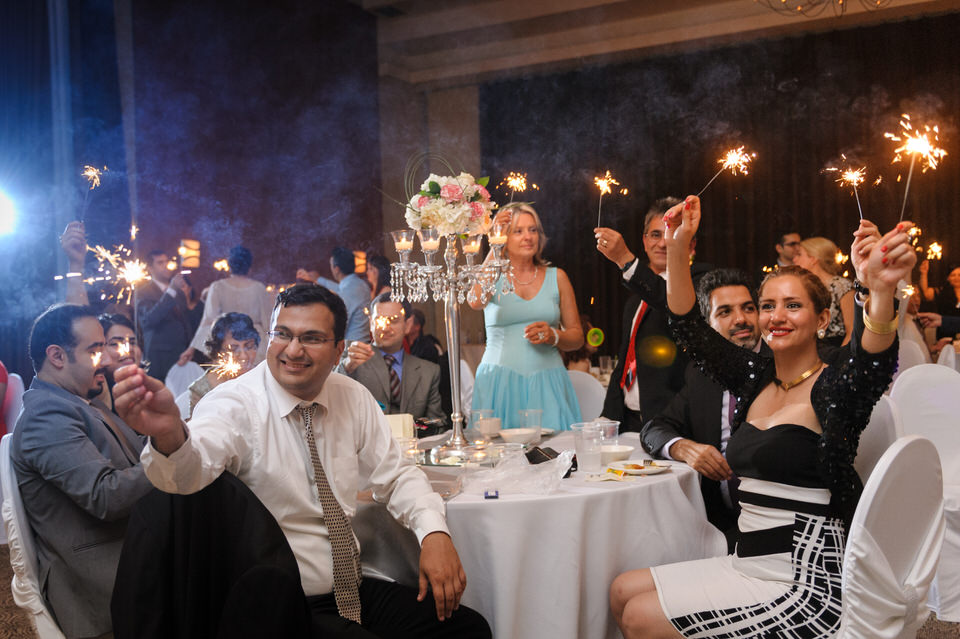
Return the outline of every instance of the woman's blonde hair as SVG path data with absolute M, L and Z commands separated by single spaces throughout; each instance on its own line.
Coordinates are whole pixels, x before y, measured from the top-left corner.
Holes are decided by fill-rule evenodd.
M 550 263 L 541 256 L 548 239 L 545 233 L 540 217 L 534 208 L 529 204 L 522 203 L 512 206 L 511 218 L 508 233 L 511 234 L 514 232 L 519 216 L 524 213 L 529 214 L 534 220 L 538 233 L 539 240 L 537 250 L 533 257 L 533 262 L 535 266 L 548 266 Z M 509 258 L 509 254 L 506 245 L 504 245 L 503 256 Z
M 840 266 L 835 259 L 839 251 L 836 244 L 830 240 L 824 237 L 810 237 L 800 242 L 801 247 L 810 255 L 816 259 L 822 269 L 830 275 L 838 275 L 840 271 Z

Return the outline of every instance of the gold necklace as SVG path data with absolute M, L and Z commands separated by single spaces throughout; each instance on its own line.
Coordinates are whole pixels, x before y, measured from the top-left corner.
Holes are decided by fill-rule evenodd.
M 534 274 L 532 278 L 528 281 L 524 282 L 519 281 L 517 277 L 515 272 L 512 273 L 515 285 L 522 285 L 520 286 L 528 285 L 534 282 L 537 277 L 538 273 L 538 266 L 536 266 L 534 270 Z
M 823 365 L 822 361 L 818 360 L 814 366 L 805 371 L 795 379 L 785 383 L 775 376 L 773 380 L 776 385 L 786 391 L 798 385 L 817 372 Z

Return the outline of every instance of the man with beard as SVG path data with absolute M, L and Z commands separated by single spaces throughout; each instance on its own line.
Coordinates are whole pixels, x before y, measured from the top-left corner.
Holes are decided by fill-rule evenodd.
M 105 371 L 113 360 L 96 314 L 89 308 L 71 304 L 55 305 L 35 319 L 28 344 L 36 376 L 23 397 L 23 406 L 12 440 L 11 457 L 30 526 L 36 536 L 40 586 L 65 637 L 96 637 L 111 631 L 110 599 L 130 511 L 139 498 L 152 489 L 139 463 L 139 455 L 146 442 L 96 398 L 105 389 Z
M 724 455 L 730 433 L 730 419 L 737 399 L 690 363 L 685 373 L 685 385 L 661 413 L 648 422 L 641 432 L 641 441 L 647 451 L 658 457 L 682 461 L 701 474 L 701 488 L 709 521 L 726 535 L 730 547 L 735 538 L 737 513 L 736 496 L 731 494 L 733 475 Z M 757 305 L 752 295 L 746 274 L 736 269 L 717 269 L 707 273 L 698 283 L 697 296 L 701 312 L 712 328 L 734 344 L 753 350 L 761 347 Z

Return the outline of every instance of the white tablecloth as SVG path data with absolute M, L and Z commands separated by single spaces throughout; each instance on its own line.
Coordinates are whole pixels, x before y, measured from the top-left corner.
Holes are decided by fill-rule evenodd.
M 725 537 L 706 521 L 697 473 L 679 463 L 671 471 L 622 483 L 594 483 L 575 477 L 563 481 L 560 492 L 547 496 L 501 494 L 496 501 L 460 494 L 447 503 L 447 520 L 469 581 L 462 602 L 480 612 L 489 622 L 497 639 L 589 639 L 620 636 L 610 612 L 608 590 L 615 576 L 625 571 L 660 564 L 726 554 Z M 353 523 L 364 549 L 362 557 L 365 564 L 404 583 L 416 584 L 416 539 L 392 520 L 383 508 L 370 504 L 359 511 Z M 563 433 L 542 444 L 560 450 L 573 447 L 570 433 Z M 621 442 L 636 446 L 635 458 L 643 455 L 636 434 L 626 434 Z

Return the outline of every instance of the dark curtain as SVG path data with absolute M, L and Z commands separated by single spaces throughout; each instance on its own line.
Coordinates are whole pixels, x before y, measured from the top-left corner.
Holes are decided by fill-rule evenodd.
M 483 166 L 494 182 L 511 170 L 525 171 L 541 189 L 517 196 L 535 201 L 550 239 L 545 255 L 570 274 L 581 310 L 606 332 L 608 341 L 600 353 L 617 354 L 621 309 L 628 293 L 619 284 L 617 268 L 596 253 L 592 230 L 597 224 L 598 192 L 591 179 L 608 169 L 630 193 L 604 196 L 601 224 L 620 230 L 640 256 L 643 212 L 658 196 L 696 194 L 719 167 L 716 161 L 726 149 L 743 144 L 759 154 L 747 176 L 721 175 L 703 196 L 704 215 L 696 258 L 718 265 L 743 267 L 750 275 L 775 262 L 775 240 L 784 229 L 829 237 L 846 253 L 859 219 L 852 191 L 835 183 L 835 176 L 821 171 L 843 155 L 868 168 L 868 182 L 859 188 L 865 216 L 888 230 L 898 219 L 908 165 L 891 163 L 895 145 L 882 137 L 885 131 L 897 131 L 900 113 L 909 112 L 916 122 L 939 122 L 942 146 L 950 153 L 937 171 L 914 172 L 906 215 L 922 226 L 924 245 L 935 239 L 945 246 L 943 262 L 932 264 L 932 282 L 944 280 L 948 264 L 960 257 L 960 230 L 952 221 L 960 203 L 960 153 L 956 143 L 956 115 L 960 109 L 960 76 L 955 69 L 960 50 L 960 13 L 933 18 L 735 46 L 481 85 L 480 99 Z

